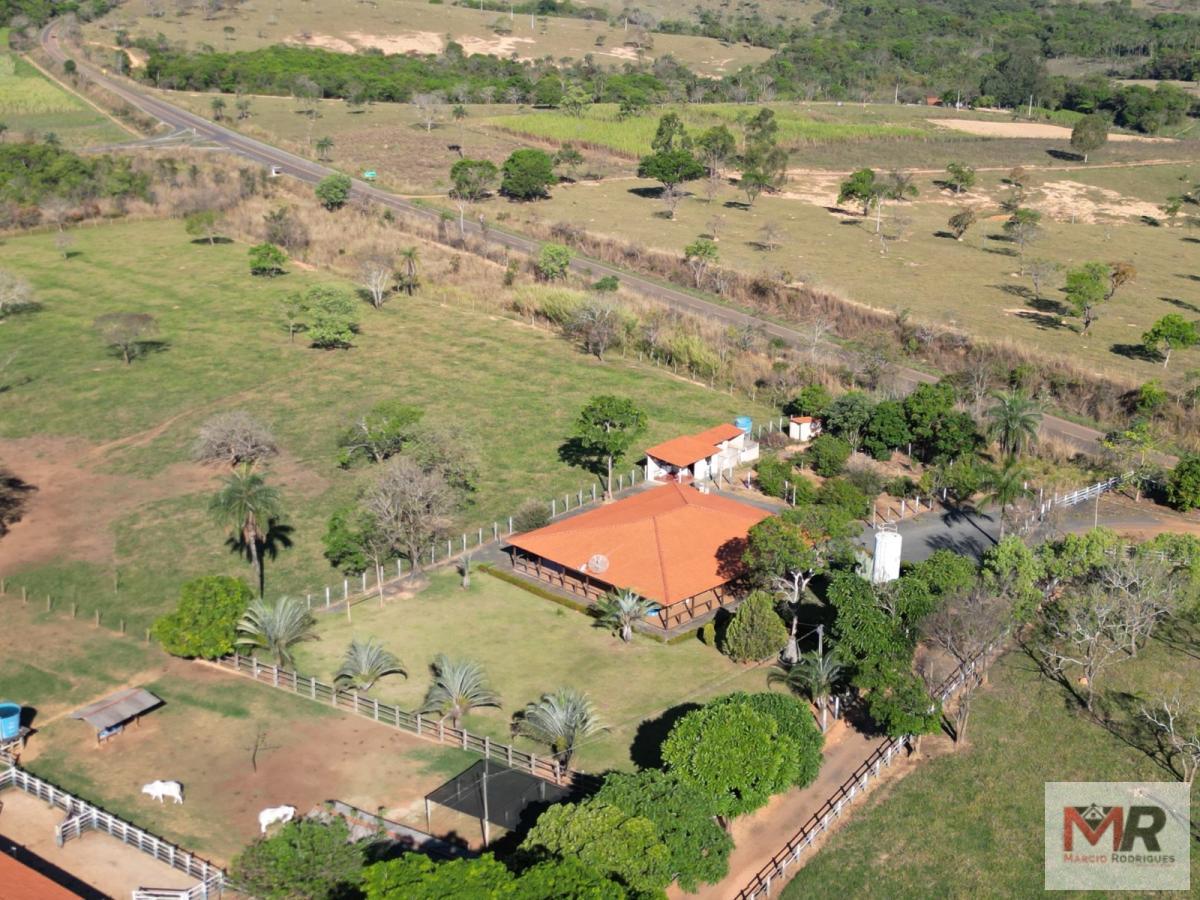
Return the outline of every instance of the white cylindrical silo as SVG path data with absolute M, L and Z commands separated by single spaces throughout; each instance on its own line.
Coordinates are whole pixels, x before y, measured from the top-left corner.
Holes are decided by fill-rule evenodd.
M 876 584 L 884 584 L 897 579 L 900 574 L 902 539 L 901 535 L 893 529 L 880 528 L 875 534 L 874 558 L 872 568 L 872 582 Z

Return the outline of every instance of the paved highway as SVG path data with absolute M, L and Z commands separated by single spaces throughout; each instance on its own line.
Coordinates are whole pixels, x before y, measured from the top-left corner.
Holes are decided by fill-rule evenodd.
M 94 82 L 136 108 L 174 128 L 194 132 L 197 137 L 264 166 L 277 166 L 282 173 L 313 185 L 336 171 L 212 122 L 169 103 L 124 78 L 111 76 L 81 58 L 83 54 L 72 54 L 80 71 Z M 607 275 L 618 276 L 623 288 L 677 308 L 735 325 L 752 325 L 797 347 L 805 343 L 800 333 L 785 326 L 701 298 L 597 260 L 576 257 L 571 267 L 593 279 Z M 441 215 L 360 180 L 353 181 L 353 194 L 383 206 L 435 224 Z M 1045 416 L 1042 425 L 1043 434 L 1066 441 L 1088 452 L 1098 452 L 1101 432 L 1057 417 Z M 537 254 L 540 241 L 492 228 L 488 232 L 488 240 L 527 254 Z M 56 21 L 42 29 L 41 43 L 46 53 L 59 64 L 66 60 Z M 910 390 L 921 382 L 935 382 L 937 377 L 902 366 L 895 377 L 901 387 Z M 478 232 L 478 225 L 466 223 L 468 231 Z

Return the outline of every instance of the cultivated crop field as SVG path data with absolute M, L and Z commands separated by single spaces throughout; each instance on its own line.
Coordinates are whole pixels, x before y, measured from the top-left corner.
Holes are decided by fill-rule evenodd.
M 1111 730 L 1079 713 L 1061 689 L 1039 673 L 1031 659 L 1017 650 L 993 668 L 990 686 L 978 693 L 972 708 L 966 748 L 924 763 L 900 782 L 875 791 L 794 878 L 782 895 L 787 900 L 805 897 L 843 897 L 869 891 L 893 898 L 927 898 L 935 885 L 948 896 L 1035 896 L 1042 891 L 1044 781 L 1171 781 L 1176 777 L 1158 764 L 1151 736 L 1136 722 L 1139 702 L 1178 690 L 1185 698 L 1200 688 L 1200 674 L 1193 658 L 1196 636 L 1194 630 L 1176 645 L 1153 638 L 1138 657 L 1107 670 L 1101 715 L 1111 717 Z M 1200 857 L 1192 853 L 1192 880 L 1200 879 Z M 1193 822 L 1200 808 L 1193 793 Z
M 739 665 L 694 638 L 669 646 L 639 635 L 629 645 L 594 625 L 595 620 L 484 573 L 475 573 L 469 590 L 462 590 L 454 573 L 435 574 L 429 587 L 414 595 L 391 600 L 383 610 L 370 598 L 352 608 L 353 623 L 341 614 L 321 615 L 318 641 L 300 646 L 297 656 L 299 670 L 330 681 L 351 638 L 376 637 L 405 663 L 408 677 L 390 676 L 378 683 L 369 694 L 411 710 L 419 707 L 430 682 L 429 664 L 437 653 L 473 658 L 484 666 L 493 689 L 499 693 L 503 708 L 475 710 L 464 719 L 468 730 L 506 743 L 511 740 L 509 728 L 513 713 L 548 692 L 567 685 L 587 692 L 607 730 L 582 742 L 574 765 L 592 772 L 646 765 L 647 747 L 654 743 L 642 725 L 672 707 L 735 690 L 765 690 L 766 670 Z M 519 738 L 516 745 L 540 754 L 548 748 Z M 508 570 L 508 562 L 495 562 L 499 569 Z
M 72 792 L 222 865 L 258 834 L 257 812 L 268 806 L 294 804 L 302 814 L 328 799 L 339 799 L 424 829 L 423 795 L 474 761 L 468 754 L 405 736 L 373 723 L 200 664 L 173 659 L 138 638 L 95 627 L 60 608 L 48 614 L 10 594 L 0 599 L 7 626 L 19 630 L 23 640 L 10 643 L 0 663 L 0 694 L 37 710 L 32 723 L 37 730 L 21 759 L 24 767 Z M 165 702 L 105 745 L 97 745 L 92 727 L 68 717 L 70 711 L 130 685 L 146 688 Z M 185 804 L 161 804 L 140 793 L 141 785 L 156 779 L 179 780 L 184 786 Z M 440 827 L 475 841 L 478 827 L 439 810 Z M 46 647 L 53 647 L 53 665 L 45 664 Z
M 47 133 L 54 132 L 67 147 L 82 147 L 131 139 L 130 135 L 107 117 L 45 77 L 31 64 L 10 52 L 0 49 L 0 122 L 7 126 L 9 138 L 30 134 L 40 138 Z M 0 48 L 7 48 L 7 29 L 0 29 Z
M 451 424 L 470 437 L 482 462 L 476 500 L 460 517 L 465 530 L 488 525 L 530 498 L 546 499 L 588 485 L 592 477 L 558 459 L 558 448 L 570 434 L 576 413 L 592 395 L 607 392 L 631 396 L 646 408 L 651 422 L 645 445 L 763 409 L 617 356 L 601 364 L 551 334 L 496 314 L 500 269 L 485 283 L 446 287 L 448 260 L 423 259 L 425 286 L 414 298 L 398 297 L 378 312 L 363 305 L 361 333 L 349 351 L 318 351 L 290 341 L 278 320 L 278 302 L 287 294 L 330 279 L 291 265 L 291 273 L 276 279 L 251 279 L 243 243 L 192 244 L 179 222 L 119 223 L 75 230 L 71 259 L 63 260 L 50 233 L 6 240 L 3 267 L 31 279 L 44 306 L 40 311 L 8 319 L 0 333 L 0 357 L 15 353 L 0 431 L 0 461 L 35 487 L 27 516 L 0 544 L 0 572 L 37 594 L 79 604 L 84 617 L 101 608 L 106 623 L 123 617 L 136 634 L 173 603 L 180 583 L 194 576 L 227 572 L 249 576 L 249 568 L 224 546 L 225 535 L 207 512 L 221 472 L 188 461 L 198 426 L 216 411 L 247 409 L 273 427 L 283 451 L 267 475 L 280 490 L 294 545 L 266 563 L 268 594 L 313 591 L 339 577 L 323 559 L 321 539 L 331 510 L 353 498 L 370 471 L 338 468 L 336 439 L 355 417 L 385 399 L 398 397 L 425 409 L 427 421 Z M 148 312 L 157 317 L 163 348 L 127 366 L 107 352 L 90 324 L 98 314 L 114 311 Z
M 208 45 L 221 50 L 248 50 L 286 41 L 350 53 L 374 48 L 388 54 L 414 52 L 434 55 L 443 49 L 448 35 L 468 53 L 536 59 L 546 56 L 580 58 L 591 53 L 597 63 L 617 66 L 639 59 L 637 48 L 626 43 L 634 32 L 602 22 L 560 17 L 534 18 L 441 4 L 430 4 L 424 0 L 393 0 L 387 4 L 371 5 L 342 0 L 328 4 L 287 0 L 228 8 L 207 19 L 198 7 L 182 17 L 171 6 L 164 16 L 151 14 L 163 6 L 146 0 L 133 0 L 84 28 L 84 39 L 105 47 L 113 47 L 115 32 L 123 29 L 133 38 L 162 34 L 193 49 Z M 725 45 L 715 39 L 654 33 L 652 46 L 645 50 L 647 60 L 670 54 L 701 74 L 717 76 L 769 58 L 770 50 L 744 45 Z

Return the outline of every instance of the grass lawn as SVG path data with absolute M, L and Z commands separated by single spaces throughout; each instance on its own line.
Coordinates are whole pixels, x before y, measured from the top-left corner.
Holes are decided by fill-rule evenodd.
M 330 276 L 298 270 L 276 280 L 251 279 L 244 244 L 193 245 L 178 222 L 118 223 L 76 230 L 73 258 L 61 261 L 49 233 L 9 239 L 4 245 L 4 268 L 31 279 L 45 307 L 33 314 L 12 318 L 0 328 L 0 357 L 17 350 L 0 430 L 0 459 L 42 488 L 22 529 L 46 536 L 14 556 L 15 535 L 0 547 L 0 561 L 11 583 L 27 584 L 34 594 L 79 603 L 81 617 L 100 607 L 109 623 L 122 616 L 136 633 L 172 602 L 181 581 L 201 574 L 250 571 L 227 550 L 206 509 L 220 473 L 187 462 L 198 424 L 220 409 L 246 408 L 272 425 L 283 451 L 268 476 L 281 490 L 295 545 L 267 564 L 269 592 L 304 592 L 338 579 L 321 555 L 321 539 L 330 510 L 351 499 L 370 471 L 337 468 L 335 439 L 353 418 L 384 398 L 399 396 L 426 409 L 428 419 L 456 424 L 478 449 L 482 462 L 478 494 L 459 520 L 466 530 L 489 525 L 529 498 L 545 499 L 586 486 L 592 476 L 559 460 L 556 450 L 570 434 L 577 411 L 592 395 L 609 392 L 633 397 L 647 409 L 651 425 L 643 445 L 763 409 L 618 357 L 600 364 L 555 336 L 489 312 L 494 285 L 440 286 L 432 283 L 413 298 L 398 298 L 377 312 L 363 304 L 362 331 L 353 350 L 323 353 L 289 341 L 275 320 L 278 299 Z M 119 310 L 153 313 L 167 347 L 127 366 L 107 353 L 90 326 L 97 314 Z
M 300 42 L 306 35 L 312 45 L 346 53 L 377 47 L 387 53 L 440 53 L 448 36 L 462 45 L 466 53 L 539 59 L 545 56 L 580 58 L 591 53 L 597 64 L 618 67 L 638 59 L 636 49 L 622 45 L 633 34 L 604 22 L 562 17 L 535 18 L 447 4 L 431 4 L 424 0 L 394 0 L 386 5 L 374 6 L 344 1 L 316 4 L 287 0 L 278 4 L 227 8 L 207 19 L 198 8 L 180 16 L 173 7 L 165 16 L 151 17 L 148 0 L 133 0 L 83 28 L 85 38 L 102 46 L 115 46 L 114 31 L 125 28 L 132 38 L 162 34 L 195 50 L 207 44 L 221 51 L 248 50 L 284 42 Z M 654 34 L 646 59 L 670 55 L 704 75 L 719 76 L 770 58 L 770 50 L 742 44 L 725 45 L 715 39 L 682 35 Z M 497 34 L 494 25 L 511 29 L 510 35 Z
M 789 884 L 782 896 L 787 900 L 809 897 L 840 897 L 870 894 L 892 898 L 961 897 L 1029 897 L 1041 894 L 1043 882 L 1043 784 L 1047 781 L 1153 781 L 1174 780 L 1151 757 L 1081 715 L 1059 687 L 1043 677 L 1024 653 L 1012 653 L 993 669 L 991 684 L 976 699 L 971 715 L 968 748 L 924 762 L 902 781 L 870 795 L 842 829 L 836 832 Z M 1122 722 L 1131 718 L 1122 712 L 1178 688 L 1185 698 L 1200 690 L 1200 669 L 1195 660 L 1196 633 L 1189 634 L 1190 651 L 1172 649 L 1155 640 L 1138 658 L 1113 667 L 1103 681 L 1106 701 Z M 1200 854 L 1192 851 L 1192 884 L 1200 883 Z M 1193 822 L 1199 811 L 1193 796 Z
M 45 77 L 32 65 L 12 52 L 0 49 L 0 121 L 8 127 L 8 140 L 30 134 L 39 140 L 47 133 L 54 133 L 66 147 L 76 148 L 128 140 L 132 136 L 83 100 L 69 93 Z M 0 48 L 7 48 L 7 29 L 0 28 Z
M 639 726 L 675 705 L 737 690 L 765 690 L 766 670 L 739 666 L 695 639 L 668 646 L 637 635 L 630 645 L 593 626 L 593 619 L 482 573 L 473 576 L 471 590 L 462 591 L 455 576 L 447 573 L 434 576 L 429 587 L 412 597 L 390 602 L 383 611 L 370 600 L 353 608 L 353 624 L 340 615 L 321 616 L 318 641 L 302 645 L 298 653 L 298 669 L 330 681 L 351 637 L 376 637 L 405 663 L 408 677 L 391 676 L 381 681 L 370 694 L 413 710 L 420 705 L 430 681 L 428 665 L 439 651 L 480 661 L 501 698 L 502 709 L 482 709 L 465 717 L 468 730 L 508 742 L 511 716 L 544 693 L 566 685 L 588 692 L 608 730 L 581 745 L 574 764 L 591 772 L 646 764 L 646 734 L 639 741 Z M 518 746 L 540 752 L 547 748 L 519 739 Z
M 956 325 L 984 338 L 1015 341 L 1046 353 L 1067 354 L 1078 364 L 1108 374 L 1119 373 L 1141 381 L 1160 377 L 1171 383 L 1200 363 L 1200 351 L 1183 351 L 1167 370 L 1141 353 L 1141 335 L 1158 317 L 1171 312 L 1193 313 L 1200 310 L 1200 284 L 1194 276 L 1192 235 L 1183 227 L 1152 227 L 1138 217 L 1155 214 L 1169 191 L 1196 173 L 1185 164 L 1139 168 L 1032 172 L 1029 205 L 1043 211 L 1043 236 L 1027 251 L 1030 257 L 1045 257 L 1067 268 L 1092 260 L 1133 262 L 1139 276 L 1101 310 L 1101 317 L 1086 339 L 1055 321 L 1064 311 L 1061 272 L 1043 285 L 1043 301 L 1035 302 L 1029 278 L 1021 277 L 1015 251 L 1002 233 L 1000 173 L 983 172 L 971 197 L 960 200 L 933 184 L 934 176 L 917 176 L 920 195 L 915 201 L 889 204 L 884 213 L 905 219 L 903 235 L 882 254 L 872 219 L 834 211 L 840 177 L 817 173 L 794 176 L 780 195 L 764 195 L 748 210 L 743 196 L 727 185 L 711 205 L 698 185 L 679 207 L 674 220 L 665 219 L 652 182 L 628 179 L 558 188 L 550 200 L 517 208 L 492 200 L 491 208 L 509 210 L 515 223 L 536 217 L 544 222 L 571 221 L 590 230 L 677 254 L 698 235 L 717 233 L 722 264 L 807 281 L 858 302 L 886 310 L 910 309 L 914 318 Z M 939 234 L 960 204 L 980 208 L 980 221 L 961 243 Z M 769 223 L 777 230 L 777 249 L 763 250 L 763 230 Z

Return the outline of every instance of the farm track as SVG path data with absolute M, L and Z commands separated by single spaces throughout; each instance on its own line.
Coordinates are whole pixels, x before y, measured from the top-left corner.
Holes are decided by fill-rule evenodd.
M 283 174 L 313 185 L 336 170 L 243 135 L 138 90 L 132 82 L 111 77 L 87 61 L 76 60 L 78 69 L 94 82 L 126 102 L 176 129 L 191 131 L 200 139 L 265 166 L 277 166 Z M 804 343 L 801 333 L 770 320 L 723 305 L 598 260 L 576 257 L 571 264 L 573 270 L 592 279 L 609 275 L 620 278 L 622 287 L 667 305 L 736 326 L 754 326 L 797 347 Z M 441 214 L 359 180 L 353 180 L 353 195 L 434 224 Z M 1086 452 L 1099 452 L 1102 432 L 1049 414 L 1043 420 L 1043 433 L 1068 442 Z M 523 253 L 536 254 L 542 242 L 492 227 L 488 231 L 488 240 Z M 66 58 L 57 33 L 57 21 L 45 26 L 40 35 L 41 45 L 50 58 L 61 64 Z M 938 381 L 937 376 L 902 366 L 896 372 L 896 382 L 904 389 Z M 478 226 L 467 222 L 467 231 L 479 232 Z M 838 355 L 846 355 L 840 348 L 832 348 Z

